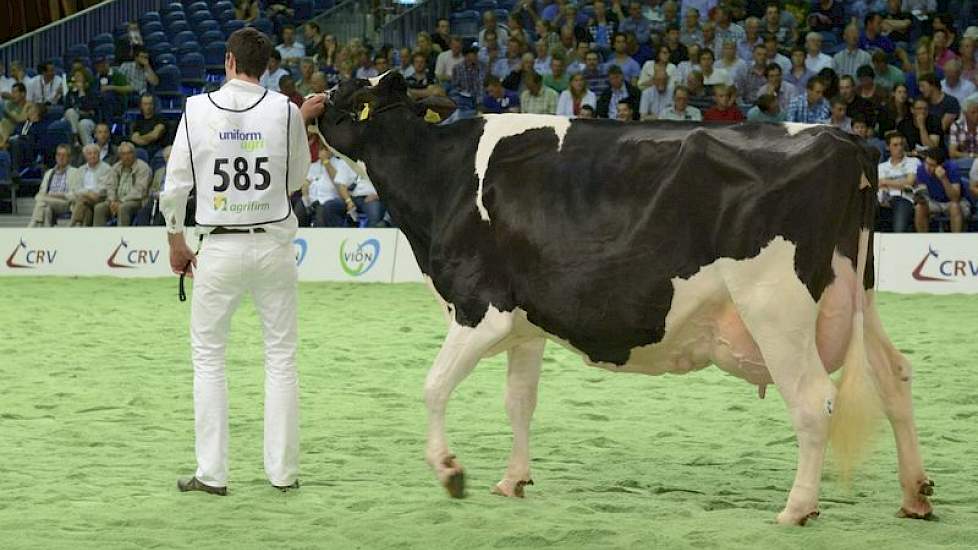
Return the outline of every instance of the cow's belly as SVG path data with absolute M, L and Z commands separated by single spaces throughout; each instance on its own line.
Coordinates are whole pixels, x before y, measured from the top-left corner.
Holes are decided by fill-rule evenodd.
M 760 351 L 730 298 L 715 267 L 708 266 L 688 280 L 676 280 L 672 309 L 666 319 L 666 335 L 660 343 L 633 349 L 628 363 L 622 366 L 590 363 L 617 372 L 632 372 L 656 375 L 669 373 L 681 374 L 704 368 L 712 364 L 753 384 L 762 385 L 773 383 Z M 836 254 L 833 260 L 834 281 L 823 293 L 818 305 L 816 342 L 820 356 L 828 372 L 833 372 L 842 366 L 851 331 L 856 284 L 854 271 L 848 260 Z

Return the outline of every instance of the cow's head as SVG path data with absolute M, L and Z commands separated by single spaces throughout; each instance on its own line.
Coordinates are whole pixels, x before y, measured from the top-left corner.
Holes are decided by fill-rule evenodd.
M 409 96 L 406 82 L 400 73 L 390 72 L 371 79 L 349 79 L 329 91 L 325 110 L 318 123 L 320 131 L 330 145 L 350 158 L 359 159 L 359 145 L 367 125 L 385 120 L 391 120 L 392 131 L 397 131 L 397 124 L 403 123 L 403 119 L 416 119 L 437 122 L 449 116 L 455 107 L 451 100 L 443 97 L 435 97 L 417 101 Z

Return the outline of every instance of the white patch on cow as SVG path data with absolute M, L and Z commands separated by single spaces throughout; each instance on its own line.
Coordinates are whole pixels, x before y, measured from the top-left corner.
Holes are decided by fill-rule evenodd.
M 493 151 L 498 142 L 507 137 L 518 135 L 532 129 L 553 128 L 558 140 L 557 150 L 560 151 L 565 136 L 570 124 L 570 119 L 566 117 L 549 115 L 519 114 L 496 115 L 490 114 L 482 116 L 486 122 L 478 146 L 475 158 L 475 171 L 478 178 L 478 186 L 476 200 L 476 205 L 482 220 L 490 222 L 489 214 L 483 203 L 483 188 L 484 180 Z
M 786 129 L 789 136 L 793 136 L 802 131 L 809 128 L 810 128 L 822 125 L 820 124 L 796 123 L 792 122 L 787 122 L 782 124 Z
M 871 187 L 871 184 L 865 174 L 863 174 L 861 180 L 859 189 L 861 190 L 867 188 Z

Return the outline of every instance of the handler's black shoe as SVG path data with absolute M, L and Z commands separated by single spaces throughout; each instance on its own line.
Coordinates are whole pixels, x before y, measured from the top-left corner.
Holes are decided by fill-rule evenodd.
M 271 485 L 276 489 L 282 492 L 287 492 L 292 489 L 299 489 L 300 485 L 298 479 L 292 484 L 287 486 L 283 486 Z
M 177 484 L 178 490 L 182 492 L 199 491 L 220 496 L 227 496 L 227 487 L 216 487 L 207 485 L 198 480 L 195 476 L 187 479 L 178 479 Z

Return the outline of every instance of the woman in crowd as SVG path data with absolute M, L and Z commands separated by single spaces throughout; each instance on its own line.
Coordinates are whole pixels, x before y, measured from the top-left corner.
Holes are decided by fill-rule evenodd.
M 587 83 L 582 74 L 578 73 L 571 77 L 569 88 L 561 92 L 558 102 L 556 115 L 574 118 L 580 116 L 582 106 L 589 105 L 595 109 L 597 100 L 594 93 L 587 88 Z

